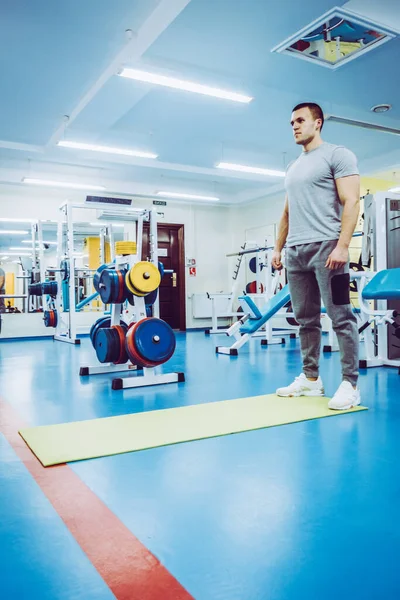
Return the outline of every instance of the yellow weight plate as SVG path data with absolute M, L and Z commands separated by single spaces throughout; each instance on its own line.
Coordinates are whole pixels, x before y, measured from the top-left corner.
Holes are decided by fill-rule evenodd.
M 130 282 L 139 293 L 143 293 L 145 295 L 153 291 L 159 287 L 161 280 L 161 276 L 157 266 L 150 262 L 145 261 L 141 261 L 137 263 L 130 269 L 129 274 Z
M 137 247 L 136 242 L 126 241 L 117 241 L 119 242 L 115 242 L 115 251 L 117 255 L 125 255 L 136 254 L 137 250 Z
M 132 284 L 129 277 L 129 270 L 126 274 L 125 279 L 126 286 L 130 292 L 136 296 L 142 297 L 146 295 L 145 293 L 141 293 L 136 290 Z
M 121 241 L 116 241 L 115 244 L 116 248 L 120 247 L 124 248 L 126 247 L 130 247 L 134 248 L 136 247 L 136 243 L 135 241 L 123 240 L 119 240 Z
M 138 294 L 137 292 L 131 283 L 131 281 L 129 278 L 129 270 L 125 276 L 125 282 L 126 286 L 130 292 L 136 296 L 145 296 L 145 294 Z

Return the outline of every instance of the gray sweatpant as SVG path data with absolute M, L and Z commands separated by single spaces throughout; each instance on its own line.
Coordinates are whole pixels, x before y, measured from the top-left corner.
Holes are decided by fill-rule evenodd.
M 350 304 L 349 279 L 349 265 L 335 270 L 328 269 L 325 264 L 328 257 L 337 244 L 337 240 L 297 245 L 286 249 L 286 266 L 293 310 L 296 319 L 300 326 L 299 332 L 303 362 L 303 372 L 308 377 L 318 377 L 321 342 L 321 297 L 330 318 L 339 343 L 343 380 L 348 380 L 352 385 L 357 385 L 358 373 L 358 358 L 359 342 L 357 321 Z

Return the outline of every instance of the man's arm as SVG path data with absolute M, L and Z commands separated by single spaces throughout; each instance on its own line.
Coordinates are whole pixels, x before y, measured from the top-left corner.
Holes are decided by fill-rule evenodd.
M 272 266 L 276 269 L 280 270 L 284 267 L 281 262 L 281 251 L 285 244 L 287 238 L 289 223 L 289 216 L 288 199 L 286 195 L 284 209 L 278 228 L 278 232 L 273 255 L 272 260 Z
M 343 207 L 341 226 L 341 231 L 337 246 L 330 255 L 325 266 L 331 269 L 336 269 L 345 265 L 348 261 L 348 251 L 355 228 L 357 224 L 359 214 L 360 194 L 360 179 L 358 175 L 352 175 L 345 177 L 336 179 L 336 184 L 338 195 Z

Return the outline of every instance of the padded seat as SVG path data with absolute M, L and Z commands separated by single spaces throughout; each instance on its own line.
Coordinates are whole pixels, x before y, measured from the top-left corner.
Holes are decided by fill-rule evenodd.
M 240 329 L 240 334 L 251 334 L 255 332 L 277 312 L 290 300 L 289 286 L 285 285 L 279 292 L 270 299 L 265 308 L 260 318 L 256 319 L 249 319 Z
M 400 299 L 400 268 L 395 268 L 378 272 L 364 288 L 362 294 L 363 299 L 368 300 L 396 300 Z
M 252 298 L 248 296 L 243 296 L 238 298 L 238 300 L 242 303 L 246 303 L 255 316 L 250 316 L 251 321 L 252 320 L 254 319 L 258 319 L 262 318 L 262 314 L 257 306 L 254 302 Z

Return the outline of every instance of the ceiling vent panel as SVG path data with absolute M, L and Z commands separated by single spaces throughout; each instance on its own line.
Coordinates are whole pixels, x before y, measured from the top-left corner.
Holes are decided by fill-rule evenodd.
M 398 33 L 373 22 L 365 19 L 349 11 L 336 7 L 323 15 L 271 50 L 273 52 L 288 54 L 331 69 L 335 69 L 393 39 Z

